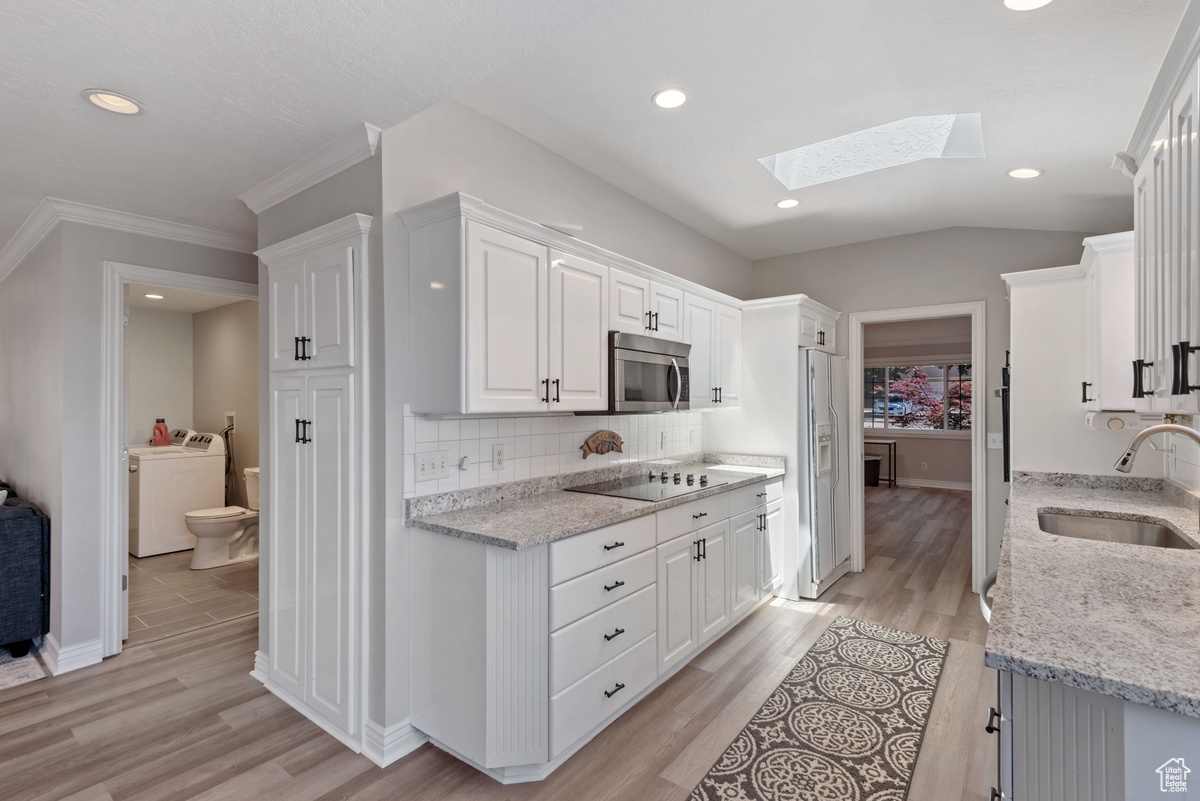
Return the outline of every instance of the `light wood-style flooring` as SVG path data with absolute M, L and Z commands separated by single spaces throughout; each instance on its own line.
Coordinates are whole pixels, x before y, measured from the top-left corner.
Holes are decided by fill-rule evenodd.
M 192 550 L 139 558 L 129 555 L 129 636 L 125 643 L 126 647 L 154 641 L 258 612 L 258 559 L 197 571 L 190 570 Z
M 995 674 L 983 667 L 984 624 L 969 588 L 970 544 L 969 493 L 882 487 L 867 490 L 868 570 L 841 580 L 819 602 L 776 602 L 761 608 L 595 739 L 545 782 L 503 787 L 427 744 L 383 771 L 354 754 L 270 694 L 249 676 L 257 640 L 257 617 L 244 618 L 130 649 L 100 665 L 0 692 L 0 791 L 6 799 L 72 799 L 78 801 L 206 799 L 412 801 L 442 799 L 492 801 L 681 801 L 835 615 L 845 614 L 952 641 L 909 796 L 914 801 L 986 799 L 996 771 L 996 742 L 982 727 L 995 694 Z

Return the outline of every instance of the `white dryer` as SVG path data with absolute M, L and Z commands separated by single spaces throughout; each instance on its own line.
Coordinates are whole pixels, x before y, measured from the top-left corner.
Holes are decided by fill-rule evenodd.
M 224 505 L 225 479 L 225 447 L 220 435 L 198 434 L 178 429 L 173 432 L 171 446 L 135 448 L 129 449 L 129 551 L 133 556 L 142 557 L 194 548 L 196 539 L 186 527 L 185 512 Z M 176 434 L 188 435 L 182 444 L 176 444 Z

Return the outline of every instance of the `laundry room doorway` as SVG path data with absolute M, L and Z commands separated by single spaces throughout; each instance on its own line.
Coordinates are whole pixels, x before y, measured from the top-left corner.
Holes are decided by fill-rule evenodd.
M 140 266 L 105 262 L 103 392 L 104 506 L 102 513 L 104 552 L 102 604 L 104 656 L 133 646 L 258 612 L 257 506 L 260 333 L 257 285 Z

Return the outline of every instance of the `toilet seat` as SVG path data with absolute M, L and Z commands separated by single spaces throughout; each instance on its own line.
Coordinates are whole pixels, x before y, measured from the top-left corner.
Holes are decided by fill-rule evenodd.
M 248 510 L 238 506 L 228 506 L 224 507 L 210 508 L 191 511 L 185 513 L 185 518 L 198 519 L 218 519 L 232 517 L 243 514 Z

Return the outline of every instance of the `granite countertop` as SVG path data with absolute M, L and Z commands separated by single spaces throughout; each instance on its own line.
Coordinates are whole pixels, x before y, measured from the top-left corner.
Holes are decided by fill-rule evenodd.
M 1162 481 L 1054 474 L 1022 474 L 1013 481 L 984 661 L 990 667 L 1200 718 L 1200 551 L 1103 542 L 1049 535 L 1038 528 L 1038 511 L 1078 513 L 1164 524 L 1200 548 L 1200 508 L 1198 499 Z
M 444 494 L 410 501 L 408 525 L 489 545 L 518 550 L 547 543 L 783 475 L 783 459 L 771 457 L 745 458 L 737 465 L 737 457 L 703 454 L 688 458 L 634 464 L 606 470 L 571 474 L 566 485 L 587 484 L 644 472 L 650 468 L 676 470 L 685 465 L 690 472 L 702 471 L 727 483 L 675 498 L 654 502 L 568 491 L 552 484 L 569 478 L 563 477 L 544 481 L 516 482 L 528 486 L 502 485 L 498 487 Z M 433 513 L 442 508 L 450 510 Z

